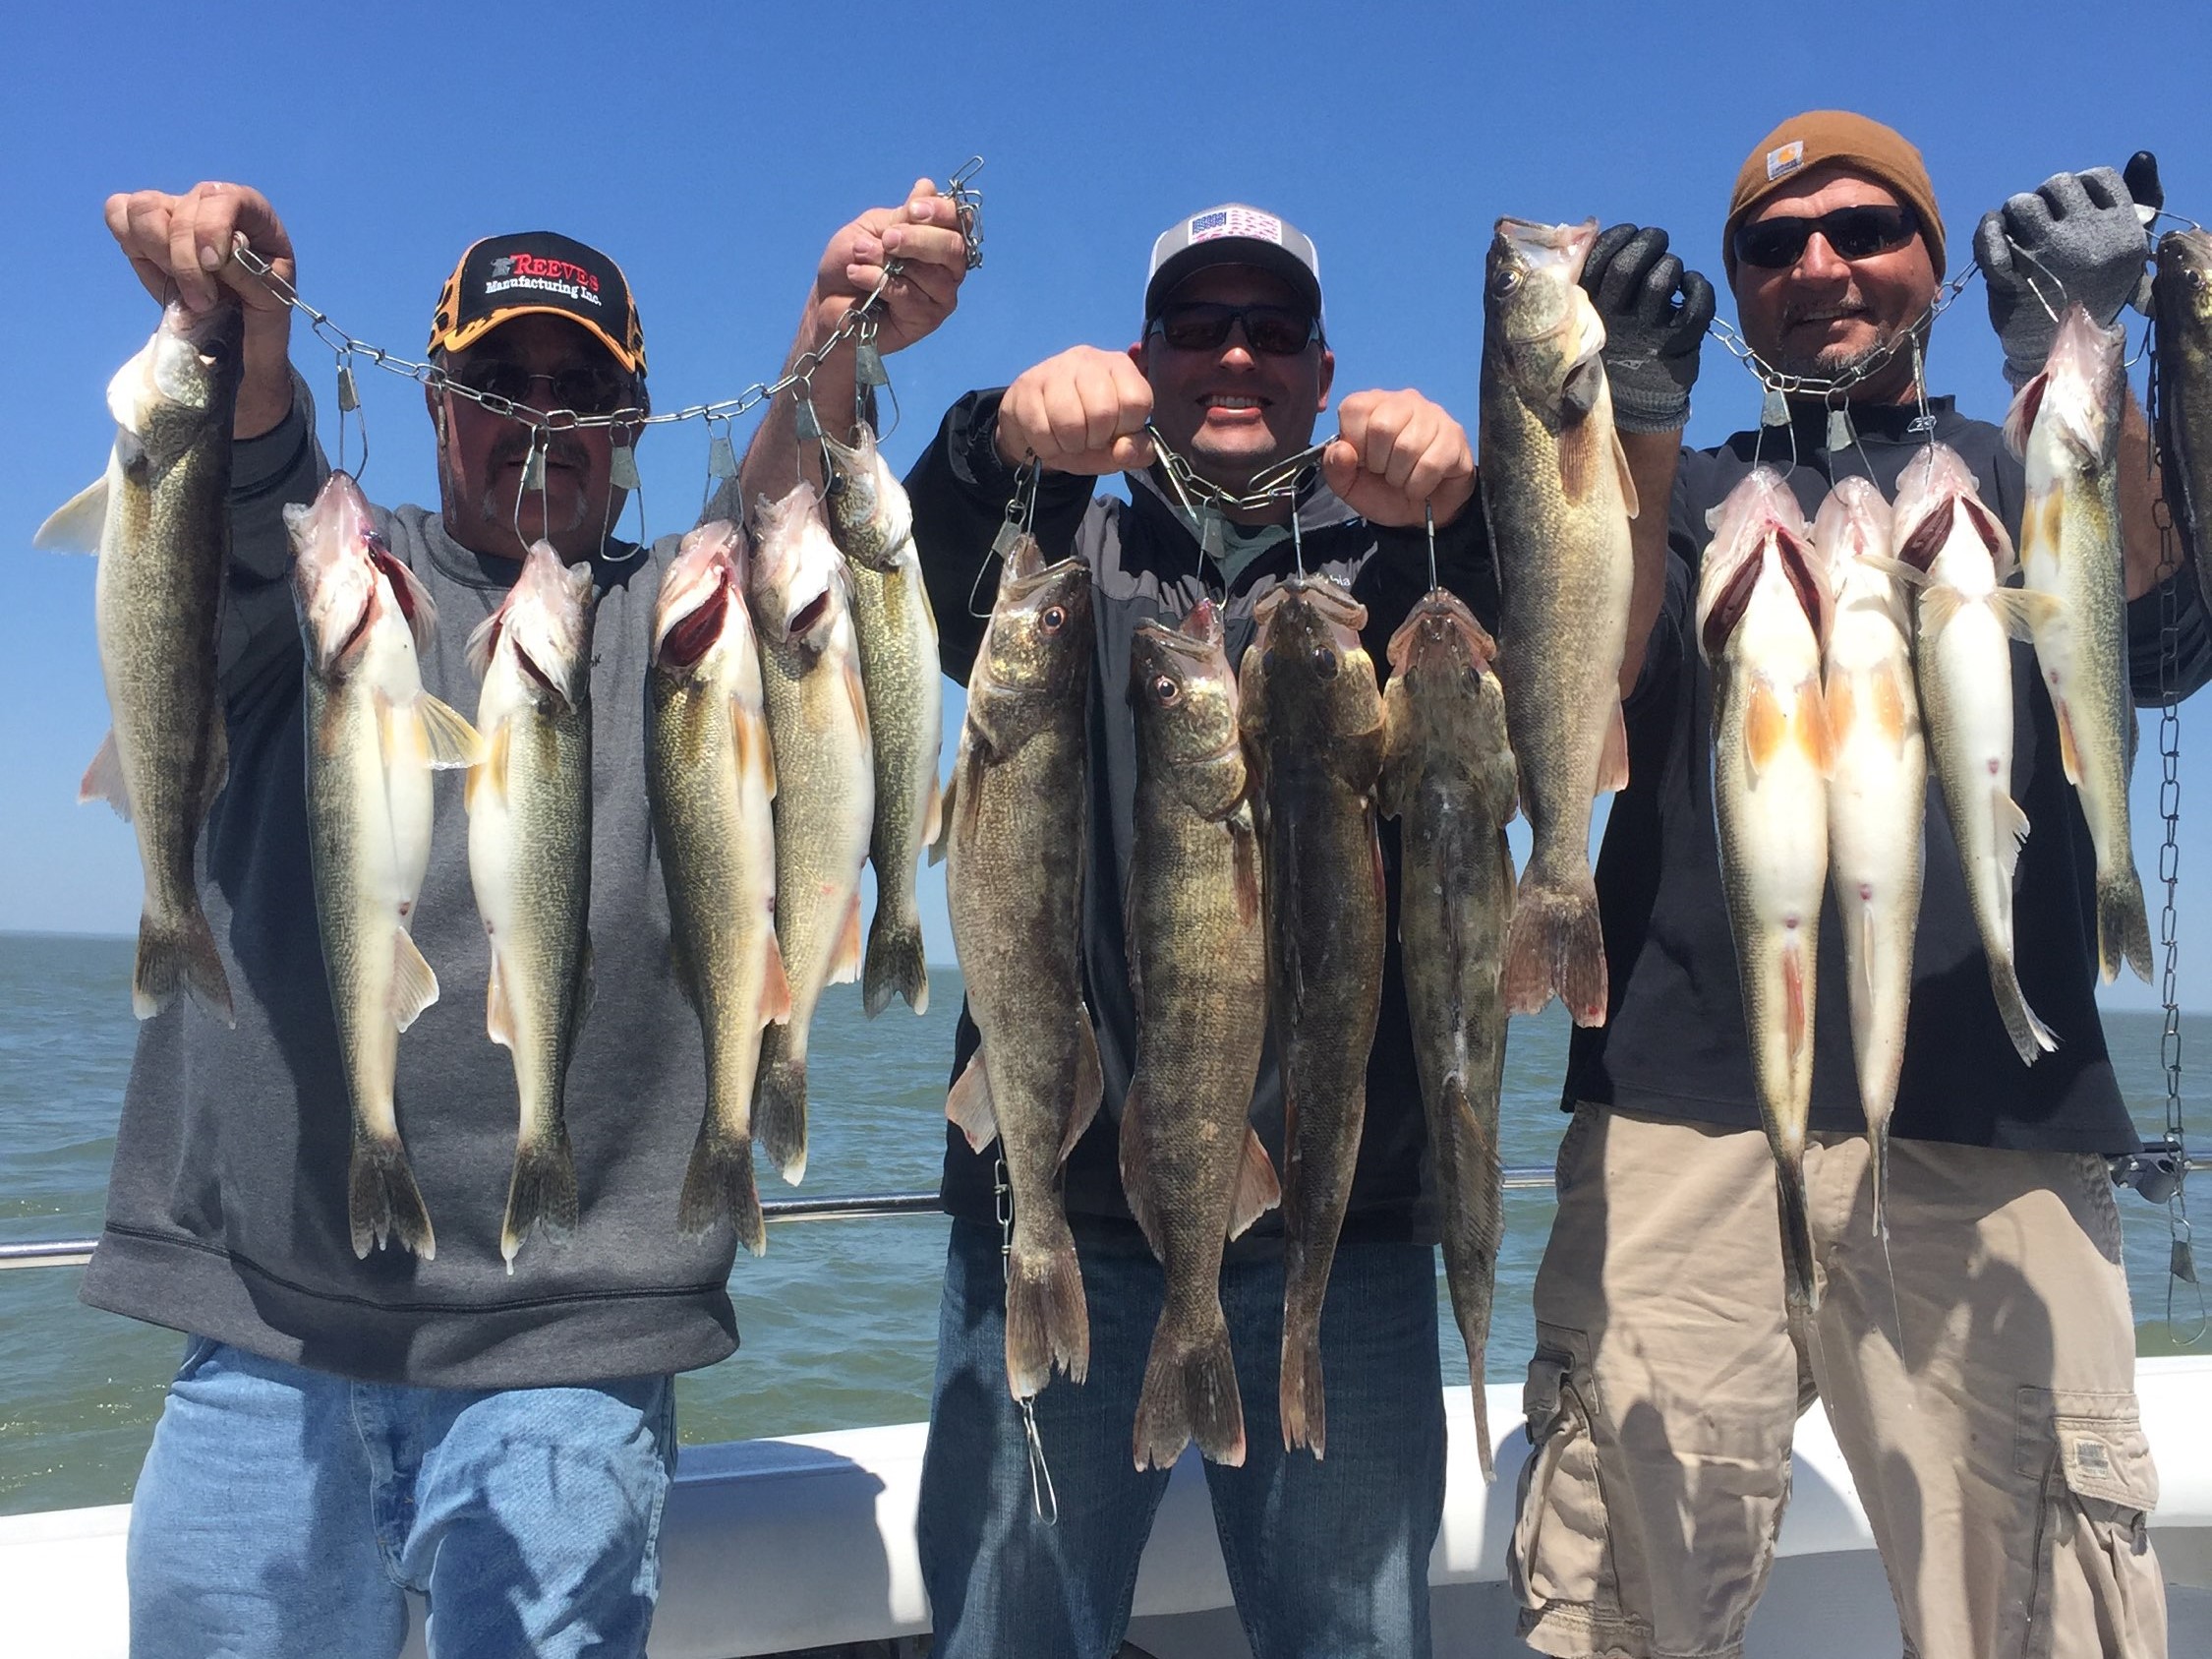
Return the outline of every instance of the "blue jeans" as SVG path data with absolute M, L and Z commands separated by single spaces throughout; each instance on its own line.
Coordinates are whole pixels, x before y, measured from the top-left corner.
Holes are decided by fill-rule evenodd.
M 429 1597 L 429 1652 L 484 1658 L 642 1654 L 658 1588 L 658 1530 L 675 1460 L 672 1381 L 653 1376 L 589 1387 L 477 1391 L 362 1384 L 194 1337 L 171 1388 L 135 1494 L 128 1548 L 133 1659 L 393 1659 L 406 1636 L 408 1589 Z
M 1429 1654 L 1427 1565 L 1442 1513 L 1444 1438 L 1433 1249 L 1371 1243 L 1341 1248 L 1329 1285 L 1321 1331 L 1329 1435 L 1326 1460 L 1283 1450 L 1277 1406 L 1284 1278 L 1279 1261 L 1227 1266 L 1221 1283 L 1245 1416 L 1248 1450 L 1243 1467 L 1204 1464 L 1228 1575 L 1248 1639 L 1257 1659 L 1362 1655 L 1424 1659 Z M 1000 1246 L 995 1228 L 955 1220 L 947 1265 L 931 1423 L 919 1497 L 918 1545 L 935 1629 L 933 1659 L 1110 1659 L 1125 1639 L 1140 1556 L 1169 1474 L 1135 1469 L 1131 1439 L 1145 1361 L 1164 1295 L 1161 1271 L 1139 1241 L 1131 1251 L 1078 1247 L 1091 1330 L 1088 1381 L 1079 1387 L 1060 1376 L 1038 1395 L 1035 1414 L 1060 1505 L 1056 1527 L 1034 1516 L 1022 1426 L 1006 1385 Z

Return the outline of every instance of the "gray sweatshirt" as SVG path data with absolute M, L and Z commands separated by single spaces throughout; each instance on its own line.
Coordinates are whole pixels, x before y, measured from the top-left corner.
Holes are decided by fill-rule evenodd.
M 316 917 L 305 811 L 302 655 L 281 505 L 311 500 L 325 471 L 305 387 L 296 385 L 293 413 L 271 434 L 237 445 L 233 478 L 233 552 L 221 651 L 231 772 L 202 839 L 201 893 L 233 987 L 235 1032 L 181 1000 L 142 1026 L 119 1129 L 104 1230 L 81 1292 L 91 1305 L 302 1365 L 364 1380 L 467 1388 L 542 1386 L 690 1369 L 725 1358 L 737 1342 L 727 1283 L 735 1245 L 727 1228 L 691 1243 L 675 1231 L 676 1197 L 705 1101 L 700 1031 L 669 971 L 668 908 L 643 787 L 643 707 L 653 604 L 676 538 L 642 553 L 613 542 L 599 561 L 592 686 L 595 755 L 591 919 L 598 996 L 573 1054 L 566 1107 L 581 1192 L 580 1227 L 565 1246 L 533 1237 L 508 1274 L 497 1249 L 519 1111 L 508 1053 L 485 1035 L 489 951 L 470 887 L 461 773 L 438 774 L 432 859 L 412 929 L 441 991 L 398 1044 L 397 1101 L 401 1130 L 437 1237 L 434 1262 L 391 1248 L 355 1259 L 345 1213 L 350 1121 Z M 405 506 L 377 518 L 395 555 L 421 577 L 438 606 L 437 637 L 421 662 L 425 687 L 473 720 L 477 688 L 463 659 L 467 635 L 497 605 L 520 566 L 460 549 L 432 512 Z

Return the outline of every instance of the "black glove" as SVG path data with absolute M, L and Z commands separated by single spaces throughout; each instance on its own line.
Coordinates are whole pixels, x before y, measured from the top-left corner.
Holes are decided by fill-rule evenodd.
M 1668 234 L 1660 228 L 1619 224 L 1601 231 L 1588 254 L 1581 279 L 1607 332 L 1603 354 L 1617 430 L 1632 433 L 1677 431 L 1687 423 L 1691 391 L 1699 373 L 1701 343 L 1715 314 L 1715 292 L 1709 280 L 1668 252 Z
M 2052 313 L 2062 314 L 2068 303 L 2079 302 L 2098 325 L 2109 327 L 2125 305 L 2147 302 L 2149 236 L 2128 185 L 2109 166 L 2053 176 L 2035 191 L 2016 195 L 1981 218 L 1973 242 L 1987 285 L 1990 316 L 2006 353 L 2005 374 L 2015 388 L 2043 370 L 2058 326 Z M 2143 152 L 2129 162 L 2129 175 L 2154 207 L 2161 199 L 2154 158 Z

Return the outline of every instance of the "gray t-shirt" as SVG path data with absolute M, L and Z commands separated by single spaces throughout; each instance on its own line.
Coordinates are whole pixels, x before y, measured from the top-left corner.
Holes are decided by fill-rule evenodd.
M 355 1259 L 346 1221 L 349 1116 L 316 918 L 305 812 L 302 660 L 280 506 L 312 499 L 325 471 L 304 386 L 276 431 L 237 446 L 233 479 L 234 546 L 221 649 L 231 772 L 202 839 L 202 895 L 229 975 L 238 1021 L 234 1032 L 181 1001 L 142 1026 L 118 1134 L 105 1227 L 82 1291 L 88 1304 L 314 1368 L 366 1380 L 466 1388 L 542 1386 L 690 1369 L 725 1358 L 737 1342 L 727 1283 L 735 1244 L 726 1229 L 693 1243 L 676 1234 L 676 1197 L 705 1102 L 700 1031 L 669 970 L 668 910 L 643 781 L 643 710 L 653 604 L 676 538 L 642 553 L 614 542 L 594 564 L 600 592 L 593 644 L 594 794 L 591 916 L 598 996 L 574 1051 L 565 1104 L 581 1192 L 580 1227 L 565 1246 L 533 1237 L 508 1274 L 497 1248 L 518 1123 L 509 1053 L 485 1035 L 489 952 L 469 882 L 462 773 L 437 775 L 433 854 L 412 929 L 441 991 L 398 1044 L 399 1124 L 437 1234 L 437 1259 L 425 1263 L 395 1247 Z M 412 506 L 377 515 L 394 554 L 420 576 L 438 606 L 437 638 L 421 663 L 426 688 L 473 719 L 478 691 L 464 660 L 467 635 L 497 605 L 520 565 L 462 550 L 433 514 Z

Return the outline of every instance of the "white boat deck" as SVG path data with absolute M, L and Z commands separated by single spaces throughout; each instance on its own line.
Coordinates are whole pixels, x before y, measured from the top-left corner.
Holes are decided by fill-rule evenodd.
M 649 1650 L 655 1659 L 734 1659 L 916 1634 L 929 1628 L 912 1527 L 925 1429 L 915 1424 L 685 1449 L 665 1527 L 664 1591 Z M 1772 1584 L 1753 1627 L 1749 1652 L 1764 1659 L 1855 1659 L 1898 1650 L 1896 1623 L 1866 1521 L 1824 1415 L 1816 1408 L 1798 1427 L 1793 1493 Z M 124 1549 L 129 1508 L 115 1507 L 0 1518 L 0 1606 L 7 1608 L 8 1651 L 49 1659 L 126 1659 Z M 1438 1655 L 1522 1654 L 1503 1571 L 1516 1481 L 1528 1452 L 1515 1387 L 1488 1389 L 1490 1422 L 1517 1425 L 1497 1451 L 1498 1482 L 1485 1488 L 1474 1457 L 1469 1389 L 1446 1390 L 1450 1443 L 1447 1511 L 1430 1566 Z M 2137 1387 L 2163 1488 L 2152 1534 L 2170 1581 L 2173 1654 L 2212 1654 L 2212 1357 L 2141 1360 Z M 1191 1454 L 1177 1467 L 1139 1571 L 1131 1640 L 1159 1659 L 1246 1659 L 1199 1468 Z

